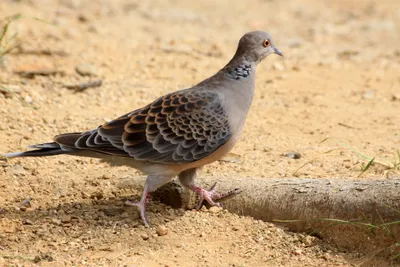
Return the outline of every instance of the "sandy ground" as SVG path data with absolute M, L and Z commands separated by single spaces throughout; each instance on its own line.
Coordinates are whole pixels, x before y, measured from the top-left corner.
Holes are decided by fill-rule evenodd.
M 49 141 L 58 133 L 87 130 L 143 105 L 162 94 L 190 86 L 213 74 L 227 62 L 235 51 L 238 39 L 247 31 L 258 29 L 269 31 L 286 57 L 271 56 L 258 67 L 256 94 L 242 138 L 233 151 L 233 160 L 215 162 L 203 169 L 203 175 L 231 177 L 296 177 L 365 179 L 372 178 L 393 179 L 399 176 L 399 169 L 387 167 L 400 161 L 396 154 L 400 147 L 400 6 L 399 1 L 319 1 L 315 0 L 297 1 L 203 1 L 197 3 L 183 0 L 158 1 L 4 0 L 0 2 L 0 19 L 19 12 L 26 17 L 11 24 L 9 36 L 18 32 L 17 42 L 21 42 L 21 47 L 5 57 L 0 64 L 0 83 L 13 92 L 0 92 L 0 152 L 23 150 L 27 145 Z M 340 250 L 315 237 L 291 233 L 270 224 L 216 210 L 189 211 L 175 210 L 154 202 L 149 205 L 149 218 L 155 227 L 147 229 L 141 225 L 136 209 L 123 207 L 123 199 L 139 199 L 144 178 L 138 171 L 124 167 L 111 167 L 92 159 L 59 156 L 51 158 L 19 159 L 1 163 L 0 173 L 0 266 L 163 266 L 396 266 L 396 262 L 358 253 Z M 66 84 L 77 84 L 99 79 L 103 81 L 102 86 L 78 92 L 65 88 Z M 373 165 L 360 176 L 361 170 L 368 162 L 349 147 L 384 163 Z M 57 71 L 54 75 L 23 77 L 17 71 Z M 289 151 L 300 152 L 301 159 L 292 159 L 281 155 Z M 23 207 L 20 203 L 30 197 L 31 207 Z M 92 76 L 82 76 L 75 71 L 78 67 Z

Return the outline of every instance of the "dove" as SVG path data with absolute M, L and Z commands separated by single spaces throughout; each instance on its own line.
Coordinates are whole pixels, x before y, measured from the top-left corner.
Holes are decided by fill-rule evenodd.
M 259 63 L 270 54 L 284 55 L 276 46 L 270 34 L 262 31 L 253 31 L 243 35 L 239 41 L 236 52 L 231 60 L 214 75 L 192 87 L 170 93 L 160 97 L 147 105 L 107 122 L 95 129 L 88 131 L 61 134 L 54 137 L 53 142 L 38 144 L 28 147 L 32 150 L 3 154 L 6 158 L 21 157 L 52 156 L 61 154 L 78 156 L 99 158 L 112 164 L 128 165 L 141 171 L 147 175 L 141 199 L 137 202 L 127 201 L 126 204 L 138 207 L 141 218 L 145 226 L 150 226 L 146 217 L 146 205 L 150 193 L 168 182 L 177 176 L 181 184 L 198 194 L 200 198 L 200 204 L 205 201 L 212 206 L 221 206 L 217 199 L 235 193 L 235 189 L 228 194 L 220 194 L 215 191 L 215 184 L 210 191 L 197 186 L 195 182 L 197 170 L 203 166 L 216 161 L 225 155 L 232 149 L 239 139 L 253 98 L 255 86 L 256 68 Z

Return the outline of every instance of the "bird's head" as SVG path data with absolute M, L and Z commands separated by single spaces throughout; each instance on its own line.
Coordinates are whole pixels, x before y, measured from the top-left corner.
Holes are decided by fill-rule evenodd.
M 283 54 L 275 45 L 271 35 L 266 32 L 260 31 L 247 32 L 242 38 L 241 38 L 239 42 L 237 51 L 235 56 L 243 57 L 247 61 L 257 64 L 263 60 L 266 57 L 271 54 L 275 54 L 283 56 Z

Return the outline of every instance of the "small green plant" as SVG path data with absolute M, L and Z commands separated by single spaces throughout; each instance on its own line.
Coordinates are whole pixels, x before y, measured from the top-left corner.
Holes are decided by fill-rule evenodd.
M 362 165 L 361 168 L 361 173 L 357 176 L 360 177 L 373 165 L 378 164 L 385 167 L 386 168 L 386 172 L 385 173 L 390 170 L 394 172 L 397 172 L 400 168 L 400 153 L 399 149 L 395 154 L 394 152 L 394 158 L 392 162 L 388 162 L 384 160 L 380 160 L 375 157 L 368 156 L 354 148 L 342 141 L 338 139 L 330 137 L 327 137 L 321 141 L 320 144 L 327 141 L 328 140 L 333 140 L 343 147 L 350 150 L 351 151 L 358 155 L 362 158 L 368 161 L 366 165 Z M 323 154 L 327 154 L 331 152 L 336 149 L 332 149 L 327 151 Z
M 361 171 L 361 173 L 357 176 L 360 177 L 369 169 L 369 168 L 373 163 L 375 159 L 375 157 L 374 157 L 366 164 L 368 165 L 362 166 Z
M 4 18 L 6 19 L 0 20 L 0 51 L 0 61 L 2 60 L 4 56 L 10 53 L 13 49 L 17 48 L 21 44 L 16 41 L 16 38 L 18 34 L 17 32 L 9 36 L 9 30 L 10 24 L 14 21 L 22 18 L 22 14 L 14 14 L 14 15 Z

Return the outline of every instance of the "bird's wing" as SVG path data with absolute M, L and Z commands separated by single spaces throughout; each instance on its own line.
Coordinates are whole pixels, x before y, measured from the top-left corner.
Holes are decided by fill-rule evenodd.
M 227 115 L 223 108 L 219 94 L 215 92 L 183 90 L 179 92 L 172 93 L 160 98 L 148 105 L 118 118 L 101 126 L 97 129 L 84 134 L 74 142 L 74 146 L 79 149 L 87 149 L 113 155 L 132 157 L 139 160 L 169 164 L 174 163 L 187 163 L 199 160 L 211 154 L 228 141 L 232 135 Z

